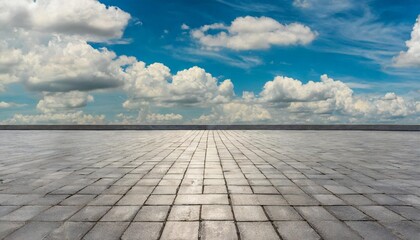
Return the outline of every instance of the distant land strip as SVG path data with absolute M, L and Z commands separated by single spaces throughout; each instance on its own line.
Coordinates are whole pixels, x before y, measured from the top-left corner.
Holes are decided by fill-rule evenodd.
M 377 124 L 373 125 L 0 125 L 0 130 L 349 130 L 372 131 L 420 131 L 420 125 L 386 125 Z

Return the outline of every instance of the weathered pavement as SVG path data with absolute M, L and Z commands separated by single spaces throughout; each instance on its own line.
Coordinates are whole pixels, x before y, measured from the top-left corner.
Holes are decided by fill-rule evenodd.
M 420 133 L 412 132 L 304 131 L 57 131 L 0 131 L 0 238 L 11 239 L 184 239 L 364 239 L 420 239 Z

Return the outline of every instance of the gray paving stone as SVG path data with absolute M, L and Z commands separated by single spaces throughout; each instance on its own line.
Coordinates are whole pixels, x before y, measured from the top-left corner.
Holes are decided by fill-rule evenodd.
M 129 226 L 124 233 L 121 238 L 123 240 L 155 240 L 159 239 L 161 228 L 162 230 L 163 224 L 164 223 L 154 222 L 133 222 Z
M 331 212 L 340 220 L 347 221 L 359 221 L 372 220 L 371 218 L 357 209 L 351 206 L 327 206 L 326 209 Z
M 24 224 L 24 222 L 0 222 L 0 238 L 2 239 L 17 229 L 23 226 Z
M 124 196 L 117 202 L 117 205 L 126 206 L 142 206 L 145 202 L 148 197 L 149 197 L 148 195 L 140 194 L 128 194 Z
M 133 221 L 137 221 L 153 222 L 157 221 L 165 221 L 168 214 L 168 212 L 170 208 L 170 206 L 143 206 L 137 214 Z
M 64 200 L 60 203 L 60 205 L 75 206 L 81 206 L 85 205 L 91 201 L 97 196 L 94 195 L 72 195 L 72 196 Z
M 301 239 L 310 240 L 316 240 L 321 239 L 319 235 L 316 233 L 314 229 L 312 229 L 308 223 L 304 221 L 282 221 L 278 222 L 274 222 L 281 237 L 286 240 L 303 240 Z
M 386 222 L 395 222 L 405 220 L 402 216 L 401 216 L 382 206 L 360 206 L 359 209 L 376 220 Z
M 176 240 L 180 239 L 191 240 L 189 239 L 194 240 L 198 239 L 199 233 L 199 223 L 198 221 L 192 222 L 184 222 L 172 221 L 168 221 L 165 226 L 160 239 L 165 240 Z
M 54 206 L 50 208 L 41 213 L 35 217 L 34 216 L 33 220 L 40 221 L 63 221 L 69 218 L 81 208 L 82 207 L 76 206 Z
M 179 205 L 183 205 L 200 204 L 200 205 L 207 204 L 229 204 L 228 198 L 227 195 L 223 194 L 198 194 L 196 195 L 178 195 L 175 200 L 175 204 Z
M 150 205 L 172 205 L 176 196 L 177 195 L 150 195 L 145 204 Z
M 322 204 L 320 205 L 346 205 L 346 203 L 342 200 L 336 196 L 331 194 L 317 194 L 312 196 Z M 346 196 L 348 195 L 343 195 Z
M 203 193 L 206 194 L 226 194 L 227 192 L 226 186 L 204 186 L 204 188 Z
M 233 216 L 231 207 L 228 205 L 203 205 L 201 211 L 201 218 L 204 220 L 233 220 Z
M 314 221 L 310 223 L 314 226 L 315 230 L 320 234 L 323 239 L 328 240 L 342 239 L 343 240 L 352 240 L 363 239 L 358 234 L 347 226 L 342 222 L 336 221 Z
M 233 206 L 233 210 L 235 218 L 238 221 L 266 221 L 268 220 L 266 216 L 262 207 L 260 206 Z
M 403 239 L 414 240 L 418 239 L 420 235 L 420 226 L 410 221 L 401 221 L 397 222 L 391 222 L 383 223 L 386 227 L 394 232 L 398 233 Z
M 420 210 L 419 208 L 415 208 L 411 206 L 389 206 L 388 208 L 393 211 L 409 220 L 418 221 L 420 221 Z
M 92 222 L 97 221 L 112 207 L 108 206 L 86 206 L 79 211 L 70 218 L 70 221 L 79 222 L 85 222 L 87 221 Z
M 82 238 L 85 240 L 116 240 L 120 239 L 128 225 L 129 225 L 129 222 L 97 222 L 93 228 Z
M 238 238 L 235 225 L 233 221 L 203 221 L 201 224 L 201 239 L 206 240 L 217 240 L 221 239 L 228 240 L 234 240 L 238 239 Z
M 0 221 L 27 221 L 31 219 L 46 209 L 50 207 L 47 206 L 24 206 L 0 218 Z
M 337 220 L 334 216 L 329 213 L 324 207 L 318 206 L 306 206 L 304 207 L 296 207 L 296 210 L 308 221 L 312 223 L 312 222 L 321 221 L 333 221 Z
M 30 222 L 16 231 L 4 238 L 6 240 L 19 240 L 26 239 L 37 240 L 41 240 L 45 238 L 50 232 L 57 228 L 61 225 L 61 223 L 55 222 Z
M 277 234 L 273 226 L 268 222 L 238 222 L 238 226 L 241 239 L 244 240 L 253 240 L 257 239 L 274 240 L 279 240 L 280 238 Z
M 122 198 L 122 195 L 100 195 L 88 203 L 88 205 L 109 206 L 111 206 L 115 204 L 118 200 Z
M 131 221 L 137 213 L 140 208 L 141 207 L 135 206 L 114 206 L 99 220 L 102 221 L 111 221 L 116 222 Z
M 192 206 L 173 206 L 168 217 L 168 221 L 198 221 L 200 217 L 200 206 L 194 205 L 190 205 Z
M 297 206 L 314 205 L 318 205 L 319 203 L 320 202 L 313 198 L 308 195 L 304 194 L 299 194 L 301 195 L 283 195 L 283 196 L 286 200 L 288 204 Z
M 345 223 L 360 234 L 364 239 L 381 240 L 388 240 L 397 239 L 397 236 L 394 235 L 384 227 L 377 223 L 378 222 L 368 221 L 350 221 Z
M 72 240 L 77 240 L 82 239 L 83 236 L 93 227 L 94 223 L 90 222 L 64 222 L 61 226 L 50 233 L 45 239 L 46 240 L 61 240 L 65 239 Z
M 295 220 L 302 220 L 302 218 L 292 207 L 288 206 L 265 206 L 264 208 L 266 211 L 270 220 L 275 221 L 281 221 L 290 220 L 288 221 Z

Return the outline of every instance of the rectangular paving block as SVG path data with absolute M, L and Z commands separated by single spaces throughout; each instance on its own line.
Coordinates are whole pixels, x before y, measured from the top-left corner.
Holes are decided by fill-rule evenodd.
M 165 240 L 176 240 L 180 239 L 187 240 L 197 240 L 199 235 L 199 222 L 197 221 L 190 222 L 168 221 L 166 223 L 162 233 L 162 235 L 160 239 Z
M 155 222 L 134 222 L 126 229 L 121 238 L 123 240 L 158 240 L 160 235 L 161 230 L 163 226 L 163 223 Z
M 241 239 L 246 240 L 264 239 L 267 240 L 279 240 L 281 239 L 277 233 L 275 229 L 270 222 L 239 222 L 238 225 L 240 235 Z
M 315 231 L 307 222 L 303 221 L 277 221 L 279 222 L 275 222 L 275 225 L 282 239 L 289 240 L 303 240 L 301 239 L 310 240 L 320 240 L 321 238 Z
M 201 204 L 199 205 L 208 204 L 229 204 L 227 195 L 225 194 L 198 194 L 194 195 L 178 195 L 175 200 L 174 204 L 178 205 L 182 205 Z
M 201 231 L 200 233 L 201 239 L 206 240 L 218 240 L 222 239 L 227 240 L 237 240 L 238 238 L 235 225 L 233 221 L 203 221 L 201 224 Z

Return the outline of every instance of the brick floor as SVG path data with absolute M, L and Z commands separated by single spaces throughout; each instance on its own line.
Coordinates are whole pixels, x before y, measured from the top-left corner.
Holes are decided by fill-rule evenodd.
M 322 131 L 179 131 L 0 131 L 0 239 L 265 239 L 418 239 L 420 232 L 420 134 L 415 132 Z

